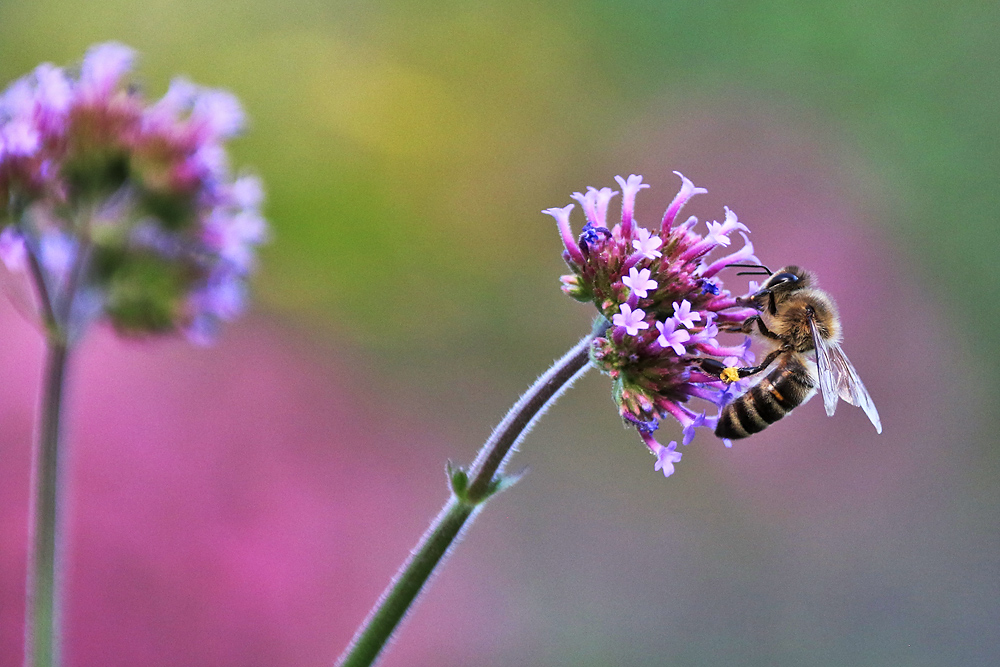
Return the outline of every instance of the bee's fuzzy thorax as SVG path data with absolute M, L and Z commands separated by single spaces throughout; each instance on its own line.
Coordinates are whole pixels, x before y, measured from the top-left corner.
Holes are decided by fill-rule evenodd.
M 831 298 L 823 291 L 816 289 L 803 289 L 792 292 L 779 301 L 776 315 L 769 318 L 769 325 L 775 333 L 791 342 L 795 350 L 803 352 L 814 348 L 810 327 L 811 318 L 817 323 L 820 334 L 825 340 L 840 341 L 840 330 L 837 309 Z

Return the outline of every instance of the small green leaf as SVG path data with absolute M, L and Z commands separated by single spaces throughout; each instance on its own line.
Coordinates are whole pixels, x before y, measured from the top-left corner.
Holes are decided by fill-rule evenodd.
M 467 472 L 463 468 L 455 466 L 450 460 L 446 464 L 446 472 L 453 492 L 460 501 L 468 502 L 467 493 L 469 481 Z
M 498 475 L 490 485 L 490 495 L 492 495 L 506 490 L 520 481 L 528 471 L 527 467 L 515 473 Z

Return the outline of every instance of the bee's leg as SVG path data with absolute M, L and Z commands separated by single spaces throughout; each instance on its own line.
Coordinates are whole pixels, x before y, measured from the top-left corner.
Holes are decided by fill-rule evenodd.
M 759 311 L 764 310 L 755 301 L 761 297 L 768 296 L 767 308 L 771 315 L 777 315 L 776 301 L 773 292 L 769 289 L 762 289 L 753 295 L 753 298 L 747 299 L 738 296 L 735 301 L 737 305 L 751 307 Z
M 715 377 L 720 377 L 723 371 L 727 368 L 725 364 L 713 358 L 702 358 L 696 360 L 704 372 Z
M 766 369 L 778 356 L 787 351 L 784 346 L 770 352 L 758 365 L 750 367 L 735 367 L 731 368 L 715 359 L 709 358 L 699 359 L 698 362 L 702 369 L 706 373 L 724 380 L 730 383 L 739 378 L 743 378 L 756 374 Z M 734 372 L 738 378 L 731 377 Z
M 756 321 L 760 334 L 768 338 L 780 340 L 780 336 L 770 331 L 766 326 L 760 316 L 754 316 L 744 321 L 742 327 L 743 333 L 752 333 L 753 323 Z
M 750 367 L 741 367 L 736 369 L 737 372 L 740 378 L 748 377 L 764 370 L 779 356 L 786 351 L 783 346 L 774 350 L 767 355 L 760 364 Z
M 765 337 L 777 340 L 781 340 L 780 336 L 770 331 L 764 323 L 761 317 L 756 315 L 748 318 L 741 323 L 737 324 L 732 324 L 720 326 L 720 330 L 734 333 L 738 332 L 746 334 L 752 334 L 754 323 L 757 324 L 759 332 Z

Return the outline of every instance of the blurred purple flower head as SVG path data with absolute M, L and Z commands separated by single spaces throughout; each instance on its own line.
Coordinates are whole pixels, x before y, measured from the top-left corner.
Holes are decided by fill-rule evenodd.
M 669 476 L 680 456 L 673 441 L 665 448 L 652 435 L 661 419 L 673 416 L 683 428 L 683 446 L 692 441 L 696 427 L 704 426 L 714 430 L 719 408 L 741 387 L 729 386 L 701 370 L 703 360 L 750 361 L 749 338 L 741 345 L 722 346 L 716 338 L 720 331 L 734 330 L 755 312 L 724 288 L 718 272 L 733 263 L 758 262 L 746 233 L 750 232 L 727 207 L 724 222 L 707 222 L 705 235 L 695 232 L 698 221 L 694 216 L 677 225 L 679 211 L 693 195 L 707 192 L 677 172 L 683 184 L 656 228 L 646 229 L 635 220 L 635 196 L 646 187 L 641 176 L 615 177 L 622 191 L 621 221 L 613 224 L 606 219 L 610 200 L 619 193 L 609 188 L 588 188 L 587 193 L 573 193 L 573 197 L 582 207 L 587 221 L 578 239 L 571 230 L 570 215 L 574 205 L 542 211 L 555 218 L 565 247 L 563 257 L 573 274 L 561 277 L 563 291 L 578 301 L 595 303 L 600 315 L 612 323 L 605 336 L 596 338 L 591 349 L 592 362 L 613 379 L 613 395 L 623 419 L 635 426 L 644 442 L 657 457 L 656 469 Z M 744 246 L 733 252 L 709 260 L 714 249 L 731 245 L 730 233 L 736 231 L 744 238 Z M 696 413 L 688 404 L 691 399 L 704 400 L 717 414 Z
M 231 174 L 224 143 L 241 132 L 245 119 L 238 100 L 228 92 L 203 88 L 182 79 L 174 80 L 163 98 L 150 104 L 128 79 L 136 52 L 118 43 L 92 46 L 76 71 L 43 64 L 0 94 L 0 257 L 12 272 L 31 273 L 50 319 L 70 333 L 80 333 L 93 319 L 106 319 L 121 333 L 140 334 L 182 331 L 197 342 L 208 342 L 222 321 L 235 318 L 244 308 L 247 281 L 254 268 L 257 247 L 268 239 L 268 227 L 260 211 L 264 191 L 256 176 Z

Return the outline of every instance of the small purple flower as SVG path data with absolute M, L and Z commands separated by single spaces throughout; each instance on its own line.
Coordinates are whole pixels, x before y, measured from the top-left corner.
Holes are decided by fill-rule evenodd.
M 739 221 L 736 214 L 732 210 L 727 207 L 724 207 L 725 213 L 725 220 L 723 224 L 726 233 L 730 233 L 733 231 L 738 231 L 750 233 L 750 229 L 740 222 Z
M 663 322 L 656 320 L 655 325 L 660 333 L 657 342 L 662 348 L 672 348 L 677 355 L 683 355 L 686 351 L 683 343 L 688 342 L 691 338 L 689 332 L 683 329 L 677 329 L 677 322 L 674 318 L 670 318 Z
M 39 133 L 27 119 L 15 119 L 4 125 L 0 142 L 3 152 L 10 156 L 23 157 L 31 157 L 37 152 L 41 144 L 41 137 Z
M 719 330 L 717 325 L 713 322 L 709 322 L 699 331 L 694 333 L 691 339 L 693 343 L 706 343 L 714 346 L 718 346 L 717 336 L 719 335 Z M 713 317 L 716 314 L 712 313 Z
M 677 441 L 672 441 L 666 446 L 662 446 L 652 451 L 658 459 L 654 465 L 654 470 L 663 472 L 664 477 L 668 477 L 674 473 L 675 469 L 674 464 L 679 463 L 683 455 L 676 451 Z
M 267 223 L 258 212 L 251 210 L 242 210 L 234 213 L 223 210 L 215 210 L 205 222 L 205 229 L 203 239 L 206 245 L 216 251 L 220 257 L 226 260 L 243 272 L 247 272 L 254 268 L 256 246 L 267 240 Z
M 622 205 L 621 228 L 622 233 L 625 237 L 631 234 L 631 228 L 634 215 L 634 206 L 635 198 L 639 191 L 651 187 L 642 183 L 642 176 L 632 174 L 626 180 L 619 176 L 614 177 L 616 181 L 622 189 Z
M 715 245 L 728 246 L 731 242 L 730 240 L 723 230 L 723 224 L 716 222 L 706 222 L 708 229 L 708 233 L 705 238 L 706 240 L 715 244 Z
M 589 223 L 594 226 L 607 228 L 606 218 L 607 210 L 610 200 L 619 193 L 607 187 L 598 190 L 590 186 L 585 194 L 578 192 L 573 193 L 572 198 L 576 199 L 582 206 L 586 217 Z
M 195 97 L 191 114 L 192 121 L 202 124 L 213 139 L 228 139 L 234 137 L 242 131 L 245 123 L 245 116 L 237 98 L 229 92 L 220 90 L 206 90 L 201 92 Z
M 613 315 L 612 322 L 615 326 L 625 328 L 627 334 L 631 336 L 636 336 L 639 330 L 649 329 L 649 323 L 644 321 L 645 313 L 642 309 L 638 309 L 633 310 L 627 303 L 622 303 L 620 309 L 620 313 Z
M 701 313 L 696 311 L 692 311 L 690 302 L 686 298 L 679 303 L 675 302 L 671 303 L 674 310 L 674 317 L 678 323 L 690 329 L 694 327 L 696 321 L 700 321 L 702 317 Z
M 36 103 L 36 94 L 32 84 L 27 78 L 22 78 L 9 86 L 0 96 L 0 115 L 8 119 L 27 118 L 32 114 Z
M 57 115 L 62 115 L 68 110 L 73 100 L 73 94 L 70 81 L 62 70 L 46 62 L 36 68 L 34 74 L 37 85 L 35 99 L 38 109 L 43 113 Z
M 130 71 L 136 55 L 133 49 L 118 43 L 110 42 L 97 45 L 88 50 L 80 67 L 79 88 L 82 93 L 93 95 L 104 96 L 108 94 L 119 84 L 122 77 Z
M 655 290 L 657 287 L 657 282 L 650 279 L 650 270 L 646 268 L 638 270 L 634 267 L 632 267 L 628 276 L 622 278 L 623 284 L 630 288 L 639 298 L 646 298 L 649 290 Z
M 661 257 L 662 253 L 657 250 L 661 246 L 663 242 L 661 238 L 652 234 L 650 231 L 644 228 L 637 229 L 637 238 L 632 241 L 632 245 L 638 253 L 648 259 L 655 259 Z
M 723 223 L 713 222 L 706 223 L 709 229 L 709 234 L 706 236 L 706 240 L 710 240 L 719 245 L 726 246 L 730 245 L 731 241 L 727 236 L 734 231 L 749 232 L 749 230 L 746 226 L 739 222 L 735 214 L 727 207 L 725 209 L 726 215 Z
M 705 188 L 697 187 L 688 179 L 678 171 L 672 172 L 682 179 L 682 185 L 680 190 L 666 210 L 661 223 L 661 231 L 665 232 L 669 230 L 683 206 L 695 195 L 708 193 Z
M 243 312 L 245 308 L 247 297 L 245 285 L 240 281 L 232 279 L 230 275 L 223 271 L 201 289 L 192 295 L 192 300 L 198 303 L 198 310 L 208 313 L 222 320 L 232 320 Z
M 704 426 L 707 422 L 706 413 L 704 412 L 697 416 L 689 423 L 683 427 L 682 434 L 683 432 L 682 444 L 686 446 L 692 441 L 695 436 L 695 430 L 697 427 Z
M 264 200 L 264 192 L 263 185 L 260 179 L 253 175 L 243 175 L 235 180 L 232 184 L 230 190 L 230 194 L 232 201 L 235 206 L 243 209 L 256 210 L 260 208 Z
M 733 346 L 725 346 L 714 344 L 710 342 L 699 342 L 697 346 L 700 351 L 708 355 L 723 358 L 730 357 L 734 357 L 748 362 L 752 362 L 753 354 L 748 350 L 753 340 L 747 336 L 741 345 Z
M 556 220 L 558 228 L 566 250 L 567 261 L 571 261 L 579 265 L 584 263 L 585 259 L 570 226 L 570 213 L 576 205 L 570 204 L 562 208 L 551 208 L 543 210 L 542 213 L 552 216 Z

